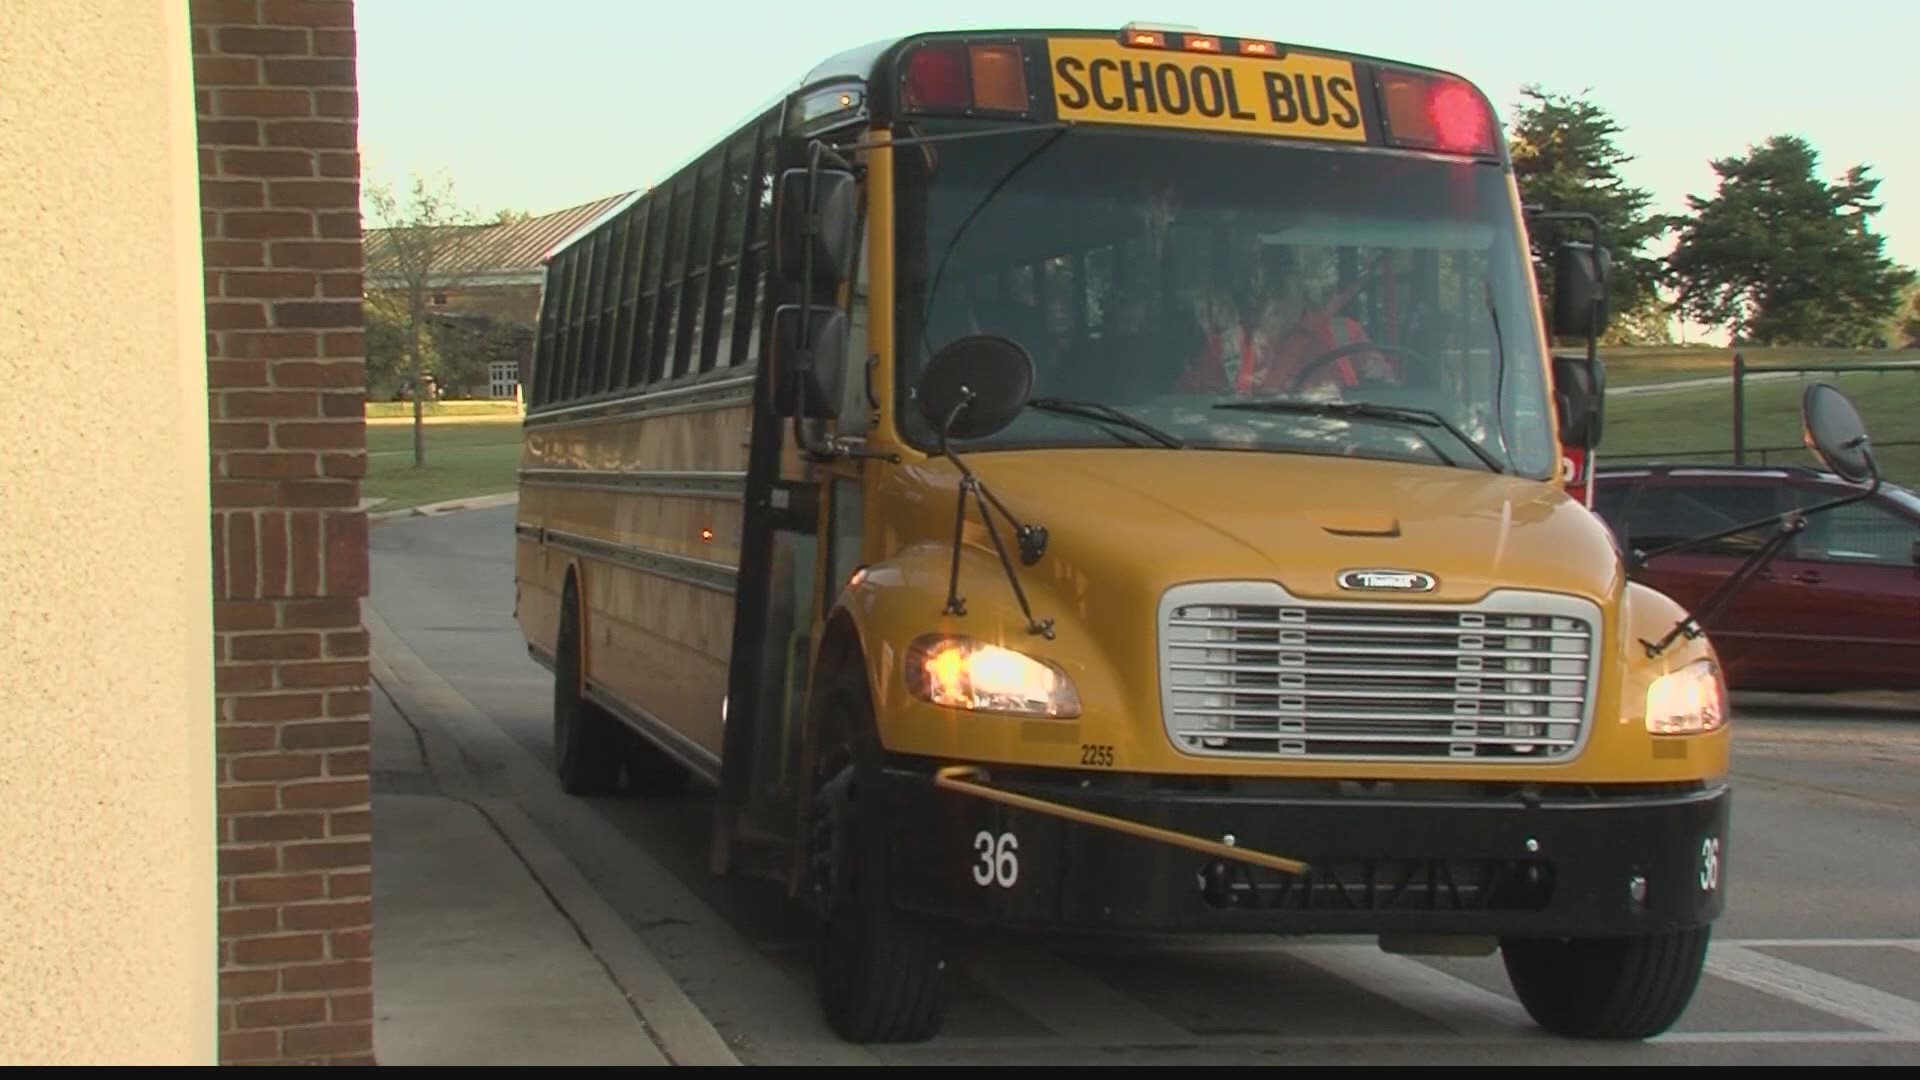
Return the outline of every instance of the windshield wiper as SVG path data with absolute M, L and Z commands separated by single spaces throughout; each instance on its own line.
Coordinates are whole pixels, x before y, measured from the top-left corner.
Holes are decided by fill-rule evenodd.
M 1101 403 L 1054 398 L 1038 398 L 1027 402 L 1028 406 L 1046 412 L 1113 422 L 1142 433 L 1171 448 L 1185 448 L 1184 440 L 1126 412 Z
M 1495 473 L 1507 472 L 1503 464 L 1480 444 L 1436 411 L 1412 407 L 1389 406 L 1366 402 L 1318 402 L 1289 399 L 1253 399 L 1215 403 L 1214 408 L 1349 418 L 1362 418 L 1422 427 L 1440 427 L 1447 431 L 1468 448 Z M 1442 459 L 1452 464 L 1442 453 Z

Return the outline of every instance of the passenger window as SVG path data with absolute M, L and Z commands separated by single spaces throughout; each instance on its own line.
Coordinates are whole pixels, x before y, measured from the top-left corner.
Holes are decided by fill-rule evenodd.
M 1910 566 L 1914 564 L 1914 544 L 1920 541 L 1920 526 L 1870 502 L 1859 502 L 1816 514 L 1807 519 L 1807 527 L 1796 543 L 1796 557 L 1807 560 L 1877 565 Z
M 1779 512 L 1775 491 L 1770 487 L 1750 485 L 1686 485 L 1664 486 L 1650 484 L 1625 494 L 1618 512 L 1625 515 L 1627 527 L 1626 545 L 1649 550 L 1761 520 Z M 1765 543 L 1769 530 L 1763 527 L 1749 530 L 1689 550 L 1695 553 L 1746 557 Z

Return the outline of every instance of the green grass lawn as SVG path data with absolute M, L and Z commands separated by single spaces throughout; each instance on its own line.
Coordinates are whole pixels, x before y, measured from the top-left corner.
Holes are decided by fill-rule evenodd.
M 1600 352 L 1610 386 L 1629 386 L 1717 376 L 1731 377 L 1734 348 L 1696 346 L 1650 347 L 1603 348 Z M 1920 361 L 1920 350 L 1828 349 L 1789 347 L 1744 347 L 1738 350 L 1750 366 L 1872 363 Z M 1569 346 L 1560 346 L 1554 352 L 1576 352 Z
M 417 469 L 413 465 L 413 426 L 410 419 L 370 419 L 367 426 L 368 468 L 361 492 L 365 498 L 385 500 L 371 508 L 375 513 L 462 498 L 514 491 L 521 446 L 519 416 L 512 414 L 489 417 L 438 417 L 424 425 L 426 467 Z
M 1892 446 L 1887 443 L 1920 442 L 1920 371 L 1895 371 L 1887 373 L 1840 373 L 1749 385 L 1746 396 L 1747 462 L 1818 466 L 1817 459 L 1801 445 L 1799 406 L 1804 386 L 1813 381 L 1829 382 L 1846 392 L 1862 415 L 1877 445 L 1876 458 L 1886 479 L 1911 487 L 1920 487 L 1920 446 Z M 1598 458 L 1602 465 L 1655 459 L 1661 452 L 1718 451 L 1714 454 L 1667 457 L 1663 460 L 1685 463 L 1728 463 L 1732 462 L 1731 391 L 1725 386 L 1631 395 L 1610 395 Z M 1753 452 L 1758 447 L 1793 447 L 1762 456 Z
M 478 399 L 441 401 L 426 403 L 423 415 L 428 419 L 452 417 L 476 417 L 519 418 L 518 405 L 512 400 Z M 366 414 L 369 419 L 413 419 L 413 404 L 408 401 L 371 401 L 366 404 Z

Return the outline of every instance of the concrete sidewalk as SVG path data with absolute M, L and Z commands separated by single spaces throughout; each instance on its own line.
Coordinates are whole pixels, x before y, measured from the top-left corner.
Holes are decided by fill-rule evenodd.
M 666 1058 L 628 1001 L 519 854 L 477 804 L 442 793 L 413 730 L 386 695 L 374 695 L 374 948 L 375 1054 L 381 1065 L 666 1064 Z
M 372 718 L 375 1056 L 380 1065 L 607 1065 L 738 1064 L 732 1052 L 617 920 L 560 851 L 510 801 L 489 797 L 469 773 L 459 746 L 437 727 L 432 698 L 420 685 L 431 675 L 396 676 L 392 661 L 376 655 Z

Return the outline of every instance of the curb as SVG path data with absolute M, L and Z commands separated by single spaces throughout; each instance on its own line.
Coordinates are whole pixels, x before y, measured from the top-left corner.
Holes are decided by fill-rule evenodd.
M 395 510 L 370 513 L 367 518 L 372 523 L 402 518 L 436 516 L 455 512 L 493 508 L 516 504 L 518 497 L 517 491 L 445 501 Z
M 369 604 L 363 615 L 369 635 L 370 676 L 406 718 L 417 725 L 425 759 L 441 784 L 441 795 L 471 804 L 488 819 L 602 967 L 618 993 L 626 997 L 637 1021 L 671 1065 L 742 1065 L 722 1035 L 597 888 L 514 799 L 501 792 L 491 769 L 537 769 L 532 756 L 442 677 L 432 670 Z M 489 760 L 496 763 L 477 773 L 473 763 Z

